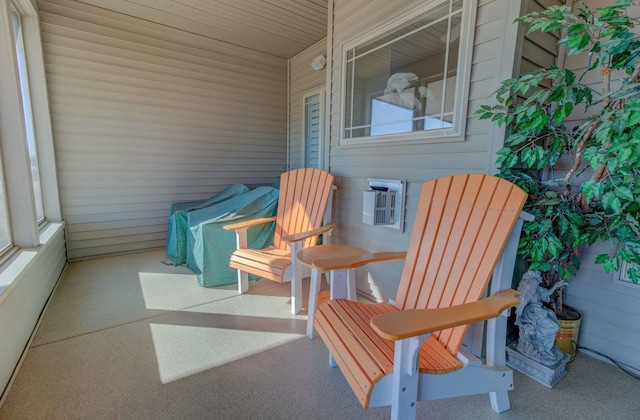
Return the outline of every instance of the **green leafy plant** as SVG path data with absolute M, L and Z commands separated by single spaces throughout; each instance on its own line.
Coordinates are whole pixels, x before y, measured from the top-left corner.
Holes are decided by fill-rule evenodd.
M 580 248 L 602 240 L 611 246 L 612 252 L 597 256 L 596 262 L 603 265 L 604 271 L 620 270 L 622 262 L 640 265 L 640 82 L 640 39 L 633 31 L 638 21 L 627 15 L 629 7 L 638 5 L 633 0 L 620 0 L 592 12 L 584 2 L 576 2 L 576 14 L 568 6 L 553 6 L 542 12 L 522 16 L 517 21 L 527 26 L 529 32 L 536 31 L 562 33 L 558 44 L 566 49 L 566 55 L 586 54 L 588 67 L 580 74 L 556 66 L 535 69 L 520 77 L 503 81 L 495 93 L 496 105 L 483 105 L 477 112 L 481 119 L 490 119 L 507 128 L 509 134 L 502 149 L 497 152 L 500 175 L 518 185 L 530 194 L 524 210 L 536 216 L 534 221 L 525 223 L 519 251 L 532 270 L 541 270 L 545 287 L 550 288 L 560 280 L 571 281 L 580 267 Z M 562 318 L 562 287 L 552 296 L 550 307 Z M 634 283 L 640 280 L 640 270 L 632 266 L 627 272 Z M 585 81 L 592 80 L 594 73 L 601 76 L 599 90 Z

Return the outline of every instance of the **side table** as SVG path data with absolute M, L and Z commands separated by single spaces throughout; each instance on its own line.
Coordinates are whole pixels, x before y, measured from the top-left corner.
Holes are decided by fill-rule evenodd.
M 356 300 L 355 269 L 351 268 L 338 269 L 334 270 L 330 269 L 319 269 L 314 266 L 314 261 L 334 258 L 358 256 L 368 254 L 368 251 L 354 246 L 334 244 L 325 244 L 305 248 L 298 252 L 297 257 L 298 262 L 303 265 L 311 268 L 311 277 L 308 304 L 308 313 L 307 330 L 306 334 L 309 338 L 313 338 L 313 322 L 318 302 L 318 295 L 320 291 L 320 277 L 323 272 L 329 271 L 330 299 L 343 299 Z

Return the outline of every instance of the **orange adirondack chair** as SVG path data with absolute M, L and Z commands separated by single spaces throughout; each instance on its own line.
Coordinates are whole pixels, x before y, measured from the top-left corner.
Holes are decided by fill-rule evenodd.
M 330 223 L 323 226 L 323 220 L 332 189 L 334 177 L 323 170 L 311 168 L 291 170 L 281 175 L 279 199 L 276 217 L 258 219 L 226 225 L 224 229 L 236 231 L 237 247 L 230 259 L 230 267 L 238 269 L 239 293 L 248 291 L 248 273 L 279 282 L 291 281 L 291 296 L 292 314 L 301 311 L 302 293 L 301 281 L 302 277 L 301 267 L 297 263 L 295 256 L 299 250 L 317 243 L 319 235 L 328 233 L 335 226 Z M 252 226 L 275 221 L 276 225 L 273 245 L 264 249 L 251 249 L 247 247 L 247 229 Z
M 423 186 L 408 250 L 395 302 L 370 304 L 346 300 L 332 300 L 321 305 L 316 312 L 314 326 L 331 353 L 330 365 L 338 365 L 364 408 L 391 404 L 393 418 L 415 418 L 417 401 L 483 393 L 489 393 L 493 410 L 500 412 L 510 408 L 507 391 L 513 388 L 512 371 L 505 366 L 506 319 L 510 308 L 518 304 L 517 292 L 510 288 L 522 220 L 519 216 L 527 195 L 519 188 L 504 180 L 491 176 L 475 174 L 453 176 L 427 182 Z M 469 325 L 487 319 L 486 364 L 460 348 Z M 323 270 L 358 267 L 376 260 L 374 254 L 362 260 L 343 258 L 315 261 L 313 265 Z M 493 274 L 489 298 L 481 299 Z

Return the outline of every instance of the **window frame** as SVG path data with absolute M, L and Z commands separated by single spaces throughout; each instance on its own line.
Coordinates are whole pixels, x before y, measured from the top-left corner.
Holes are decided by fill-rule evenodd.
M 0 0 L 0 121 L 0 137 L 3 177 L 6 193 L 7 210 L 13 246 L 0 252 L 0 265 L 8 254 L 22 248 L 34 248 L 41 244 L 40 236 L 50 222 L 62 222 L 58 190 L 53 139 L 50 115 L 39 18 L 34 3 L 30 0 Z M 34 190 L 24 112 L 12 15 L 14 10 L 20 20 L 24 59 L 28 76 L 26 81 L 30 94 L 30 98 L 35 148 L 37 154 L 42 200 L 42 219 L 37 221 Z
M 461 13 L 461 23 L 459 39 L 459 50 L 457 67 L 455 99 L 453 113 L 453 126 L 450 128 L 373 136 L 354 137 L 350 138 L 345 137 L 347 101 L 351 100 L 347 87 L 348 68 L 347 63 L 347 52 L 379 37 L 390 35 L 402 29 L 409 23 L 450 0 L 431 0 L 420 6 L 406 9 L 391 17 L 387 22 L 380 25 L 375 29 L 355 39 L 343 42 L 340 46 L 341 57 L 340 102 L 339 125 L 340 130 L 338 144 L 342 147 L 350 147 L 384 145 L 397 145 L 464 141 L 465 138 L 468 108 L 473 45 L 474 38 L 477 7 L 477 0 L 462 0 Z
M 613 280 L 614 284 L 623 285 L 621 286 L 636 288 L 636 289 L 640 288 L 640 283 L 634 283 L 627 274 L 627 270 L 632 267 L 638 268 L 636 265 L 630 264 L 623 260 L 620 270 L 614 275 Z

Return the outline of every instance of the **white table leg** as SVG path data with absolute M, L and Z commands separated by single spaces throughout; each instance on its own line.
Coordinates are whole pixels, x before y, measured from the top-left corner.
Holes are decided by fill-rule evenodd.
M 355 269 L 343 269 L 341 270 L 332 270 L 330 273 L 330 299 L 341 299 L 356 300 Z
M 321 273 L 316 269 L 312 269 L 311 274 L 309 294 L 308 307 L 308 315 L 307 328 L 306 335 L 312 340 L 314 332 L 313 322 L 317 306 L 317 302 L 318 294 L 320 290 L 320 279 Z
M 330 273 L 330 300 L 339 299 L 347 299 L 347 285 L 348 269 L 343 269 L 341 270 L 332 270 Z
M 347 299 L 353 301 L 357 300 L 356 293 L 356 284 L 355 269 L 349 269 L 347 272 Z

